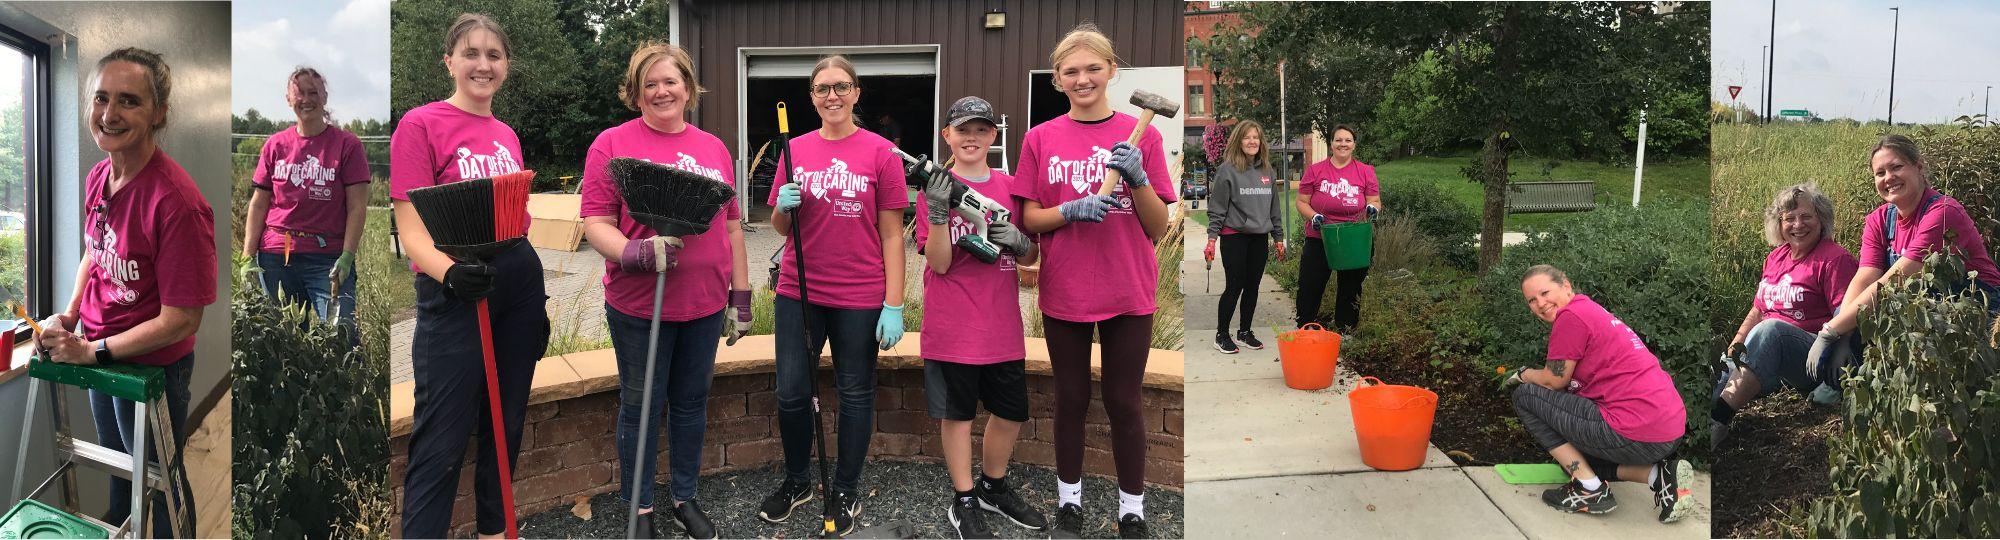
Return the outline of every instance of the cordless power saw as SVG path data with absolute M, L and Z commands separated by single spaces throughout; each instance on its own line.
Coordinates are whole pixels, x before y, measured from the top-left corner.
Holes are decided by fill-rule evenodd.
M 914 176 L 924 179 L 927 187 L 936 182 L 949 183 L 950 194 L 947 199 L 950 209 L 975 228 L 974 232 L 959 237 L 954 245 L 965 250 L 982 263 L 992 263 L 997 261 L 1002 249 L 987 238 L 989 223 L 1010 220 L 1010 212 L 996 201 L 977 192 L 950 174 L 946 167 L 933 161 L 908 155 L 900 150 L 893 151 L 911 167 L 905 176 Z

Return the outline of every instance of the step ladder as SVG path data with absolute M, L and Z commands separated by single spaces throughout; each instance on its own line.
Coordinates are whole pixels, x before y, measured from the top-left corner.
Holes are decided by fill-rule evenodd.
M 151 534 L 148 519 L 167 519 L 176 538 L 192 538 L 192 504 L 172 487 L 184 485 L 185 470 L 181 462 L 164 396 L 165 375 L 162 367 L 129 365 L 89 366 L 56 363 L 38 358 L 29 362 L 29 384 L 25 419 L 14 471 L 13 497 L 20 502 L 0 520 L 0 538 L 141 538 Z M 72 438 L 64 409 L 66 387 L 99 391 L 134 403 L 131 454 Z M 113 525 L 78 513 L 75 472 L 80 464 L 132 481 L 129 494 L 111 494 L 130 497 L 131 512 L 125 523 Z M 57 469 L 31 492 L 22 492 L 28 449 L 33 435 L 29 429 L 44 404 L 52 421 Z M 41 503 L 36 498 L 60 480 L 62 503 L 59 507 Z M 150 491 L 166 494 L 166 516 L 150 515 Z M 150 449 L 162 456 L 164 465 L 149 463 L 144 458 Z M 46 391 L 46 402 L 37 401 Z

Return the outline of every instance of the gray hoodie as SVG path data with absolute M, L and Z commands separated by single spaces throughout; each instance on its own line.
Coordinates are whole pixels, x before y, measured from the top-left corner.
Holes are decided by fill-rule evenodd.
M 1240 169 L 1225 163 L 1220 165 L 1209 186 L 1208 233 L 1211 238 L 1219 237 L 1224 227 L 1246 234 L 1268 234 L 1276 228 L 1286 193 L 1280 193 L 1280 181 L 1270 169 Z

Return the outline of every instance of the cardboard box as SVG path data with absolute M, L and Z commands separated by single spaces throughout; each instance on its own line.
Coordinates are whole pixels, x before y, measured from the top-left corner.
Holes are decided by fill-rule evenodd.
M 583 236 L 583 225 L 580 215 L 580 194 L 534 194 L 529 197 L 527 208 L 532 220 L 526 236 L 530 244 L 537 248 L 571 251 L 576 251 Z

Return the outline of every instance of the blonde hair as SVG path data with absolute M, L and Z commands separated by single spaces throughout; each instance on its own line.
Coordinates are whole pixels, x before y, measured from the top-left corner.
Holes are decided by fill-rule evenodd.
M 1569 285 L 1569 280 L 1565 272 L 1552 265 L 1542 264 L 1532 266 L 1526 270 L 1522 280 L 1524 282 L 1533 277 L 1538 275 L 1548 277 L 1554 284 L 1562 286 Z
M 684 82 L 690 89 L 685 110 L 691 111 L 697 107 L 701 94 L 707 91 L 697 82 L 690 55 L 681 46 L 653 41 L 648 41 L 640 44 L 631 56 L 619 94 L 620 99 L 629 110 L 640 111 L 639 103 L 644 83 L 645 74 L 660 60 L 669 59 L 673 61 Z
M 815 78 L 819 72 L 829 69 L 838 69 L 847 73 L 853 81 L 856 89 L 862 88 L 854 64 L 843 55 L 835 54 L 823 57 L 816 63 L 810 72 L 808 82 Z M 852 122 L 857 128 L 863 126 L 861 120 L 862 116 L 857 103 L 851 108 L 853 112 L 849 115 Z
M 1241 145 L 1249 132 L 1254 131 L 1259 134 L 1261 139 L 1263 135 L 1261 125 L 1254 121 L 1248 120 L 1242 120 L 1231 131 L 1227 141 L 1224 162 L 1230 166 L 1239 169 L 1253 169 L 1264 170 L 1271 169 L 1269 144 L 1263 144 L 1255 158 L 1250 157 Z
M 1091 52 L 1107 59 L 1111 63 L 1114 73 L 1119 61 L 1111 41 L 1094 23 L 1086 21 L 1078 25 L 1064 35 L 1050 55 L 1051 69 L 1060 69 L 1059 65 L 1063 59 L 1077 52 Z M 1060 83 L 1056 82 L 1059 77 L 1051 77 L 1051 84 L 1056 86 L 1060 90 Z
M 461 13 L 446 33 L 444 44 L 444 52 L 447 57 L 453 55 L 452 50 L 469 32 L 475 29 L 484 29 L 494 34 L 500 41 L 503 55 L 511 58 L 511 42 L 501 25 L 490 16 L 483 13 Z
M 158 53 L 150 50 L 133 47 L 119 49 L 107 54 L 98 61 L 91 80 L 94 87 L 100 79 L 105 67 L 114 62 L 128 62 L 147 70 L 147 80 L 154 102 L 154 107 L 163 111 L 169 111 L 169 100 L 172 90 L 171 68 Z M 156 133 L 168 126 L 167 116 L 163 114 L 161 121 L 151 127 Z
M 1786 213 L 1809 205 L 1820 220 L 1820 240 L 1832 239 L 1835 219 L 1833 203 L 1829 197 L 1818 190 L 1815 184 L 1809 182 L 1794 185 L 1780 190 L 1765 213 L 1764 226 L 1765 239 L 1770 246 L 1775 247 L 1784 243 L 1782 234 L 1783 218 Z

